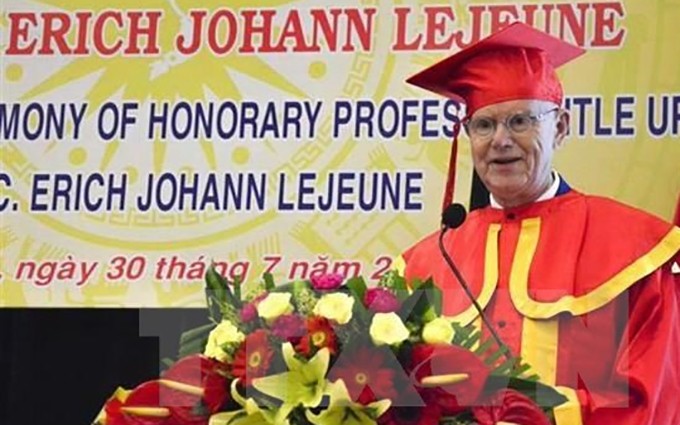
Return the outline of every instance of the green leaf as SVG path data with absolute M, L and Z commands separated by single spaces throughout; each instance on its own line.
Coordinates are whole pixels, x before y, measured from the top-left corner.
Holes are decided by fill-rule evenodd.
M 474 330 L 471 334 L 469 332 L 464 341 L 461 341 L 460 345 L 464 348 L 471 350 L 474 345 L 480 342 L 480 341 L 482 337 L 482 332 L 478 330 Z M 454 336 L 454 340 L 457 335 L 459 334 L 455 333 Z
M 293 297 L 296 301 L 300 298 L 310 294 L 311 291 L 313 291 L 311 284 L 307 281 L 301 280 L 296 280 L 291 283 L 290 291 L 293 295 Z
M 211 265 L 206 274 L 206 300 L 210 316 L 216 324 L 225 318 L 232 320 L 236 318 L 236 310 L 243 305 L 240 299 L 240 285 L 237 291 L 239 296 L 235 297 L 232 293 L 229 287 L 229 283 L 226 278 L 222 276 L 215 270 L 214 265 Z
M 292 281 L 294 282 L 290 282 L 283 284 L 275 286 L 272 290 L 266 290 L 271 293 L 271 292 L 278 293 L 293 293 L 293 292 L 295 288 L 296 281 Z
M 414 278 L 411 282 L 411 287 L 414 291 L 420 288 L 420 287 L 423 283 L 422 280 L 418 279 L 419 278 Z
M 480 344 L 479 346 L 474 352 L 476 355 L 481 356 L 485 354 L 494 344 L 494 341 L 490 338 Z
M 213 264 L 211 264 L 206 273 L 206 286 L 209 293 L 221 302 L 225 302 L 227 295 L 226 293 L 229 292 L 228 281 L 216 271 Z
M 382 278 L 385 280 L 384 286 L 390 289 L 395 295 L 400 303 L 402 303 L 408 298 L 411 293 L 405 278 L 401 276 L 395 271 L 391 271 Z
M 418 289 L 414 290 L 412 294 L 403 302 L 400 312 L 400 317 L 405 321 L 410 319 L 425 322 L 429 321 L 440 315 L 441 311 L 441 290 L 435 286 L 430 278 L 427 281 L 419 285 Z M 406 319 L 403 315 L 407 315 Z
M 490 355 L 486 358 L 485 357 L 484 363 L 488 366 L 493 366 L 499 359 L 507 353 L 509 352 L 509 350 L 506 346 L 502 346 L 496 351 Z
M 268 292 L 273 291 L 276 287 L 276 285 L 272 274 L 270 273 L 265 273 L 263 274 L 263 278 L 265 285 L 265 290 Z
M 223 318 L 223 314 L 224 306 L 218 300 L 213 291 L 208 288 L 205 289 L 206 301 L 207 307 L 210 319 L 215 323 L 219 323 Z
M 408 286 L 404 277 L 400 276 L 395 272 L 393 276 L 392 274 L 391 281 L 391 285 L 392 289 L 399 291 L 406 291 L 408 290 Z
M 363 302 L 367 289 L 367 285 L 362 277 L 354 277 L 346 281 L 346 285 L 352 295 L 353 295 L 357 302 L 361 303 L 363 306 Z
M 409 318 L 418 316 L 418 319 L 421 319 L 415 311 L 416 306 L 423 295 L 423 291 L 415 290 L 401 303 L 401 307 L 397 313 L 404 323 L 409 322 Z M 415 320 L 421 322 L 423 320 Z
M 244 281 L 242 277 L 243 276 L 237 276 L 234 280 L 232 284 L 233 286 L 233 294 L 235 299 L 238 303 L 239 308 L 240 307 L 242 303 L 242 299 L 241 288 Z
M 359 335 L 366 332 L 367 329 L 369 329 L 374 313 L 365 307 L 363 303 L 355 302 L 353 306 L 352 313 L 352 319 L 349 324 L 351 325 L 351 331 L 349 336 L 355 335 Z
M 492 373 L 499 375 L 503 375 L 507 376 L 511 375 L 512 372 L 520 360 L 517 358 L 510 358 L 512 359 L 507 359 L 493 370 Z
M 370 322 L 373 314 L 368 310 L 364 304 L 365 295 L 368 289 L 365 280 L 361 277 L 354 277 L 347 280 L 344 287 L 345 291 L 349 293 L 354 299 L 352 310 L 352 319 L 349 324 L 351 328 L 357 331 L 356 334 L 363 333 L 370 326 Z M 344 336 L 348 342 L 351 332 L 347 332 Z M 340 289 L 342 292 L 343 288 Z
M 194 354 L 202 353 L 205 347 L 210 331 L 216 326 L 212 323 L 209 323 L 182 333 L 180 339 L 179 358 Z
M 513 369 L 511 373 L 511 376 L 516 377 L 523 375 L 523 374 L 531 369 L 531 366 L 525 363 L 522 363 Z M 538 381 L 540 379 L 538 375 L 534 374 L 526 378 L 528 380 Z
M 437 316 L 441 316 L 442 312 L 443 297 L 442 292 L 440 288 L 432 284 L 432 288 L 428 292 L 428 300 L 434 311 Z
M 433 308 L 436 314 L 439 315 L 441 314 L 441 307 L 442 297 L 441 290 L 433 283 L 432 279 L 428 279 L 420 286 L 419 290 L 424 291 L 426 298 L 419 302 L 424 302 L 422 309 L 426 311 Z M 420 306 L 417 307 L 421 308 Z

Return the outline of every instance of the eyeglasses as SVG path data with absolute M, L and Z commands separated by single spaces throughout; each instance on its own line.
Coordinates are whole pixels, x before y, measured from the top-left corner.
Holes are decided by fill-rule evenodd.
M 533 114 L 528 112 L 515 114 L 507 116 L 501 123 L 514 135 L 518 135 L 526 132 L 534 126 L 537 122 L 541 121 L 550 114 L 559 110 L 559 108 L 555 108 L 538 114 Z M 496 131 L 499 121 L 493 118 L 487 117 L 477 117 L 465 121 L 463 124 L 469 137 L 473 138 L 482 139 L 488 138 L 493 135 Z

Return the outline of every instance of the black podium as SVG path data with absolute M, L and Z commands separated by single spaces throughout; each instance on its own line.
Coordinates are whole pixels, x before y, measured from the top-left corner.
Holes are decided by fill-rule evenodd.
M 0 309 L 0 425 L 35 425 L 48 423 L 63 425 L 87 425 L 94 418 L 105 401 L 117 386 L 131 388 L 144 381 L 156 378 L 163 366 L 159 359 L 176 356 L 181 331 L 206 323 L 206 309 L 28 309 Z

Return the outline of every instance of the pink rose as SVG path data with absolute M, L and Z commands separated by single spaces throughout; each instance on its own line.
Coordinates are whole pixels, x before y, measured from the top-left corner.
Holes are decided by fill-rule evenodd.
M 314 276 L 310 278 L 311 283 L 315 290 L 333 290 L 339 288 L 344 281 L 344 277 L 340 274 L 326 274 L 321 276 Z
M 384 313 L 395 312 L 400 308 L 400 303 L 393 293 L 385 288 L 379 287 L 371 288 L 366 291 L 364 298 L 364 305 L 370 310 L 374 312 Z
M 240 318 L 243 323 L 247 323 L 254 320 L 258 317 L 257 307 L 260 302 L 267 297 L 268 293 L 264 292 L 259 295 L 250 302 L 244 305 L 243 306 L 239 313 Z
M 240 318 L 243 323 L 247 323 L 254 320 L 258 317 L 257 309 L 255 303 L 250 302 L 244 305 L 240 312 Z

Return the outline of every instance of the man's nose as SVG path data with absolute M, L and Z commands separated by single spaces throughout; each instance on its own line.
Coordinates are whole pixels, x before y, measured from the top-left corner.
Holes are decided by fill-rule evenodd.
M 511 146 L 514 142 L 511 134 L 509 130 L 504 123 L 498 122 L 494 130 L 491 141 L 493 147 L 500 148 Z

